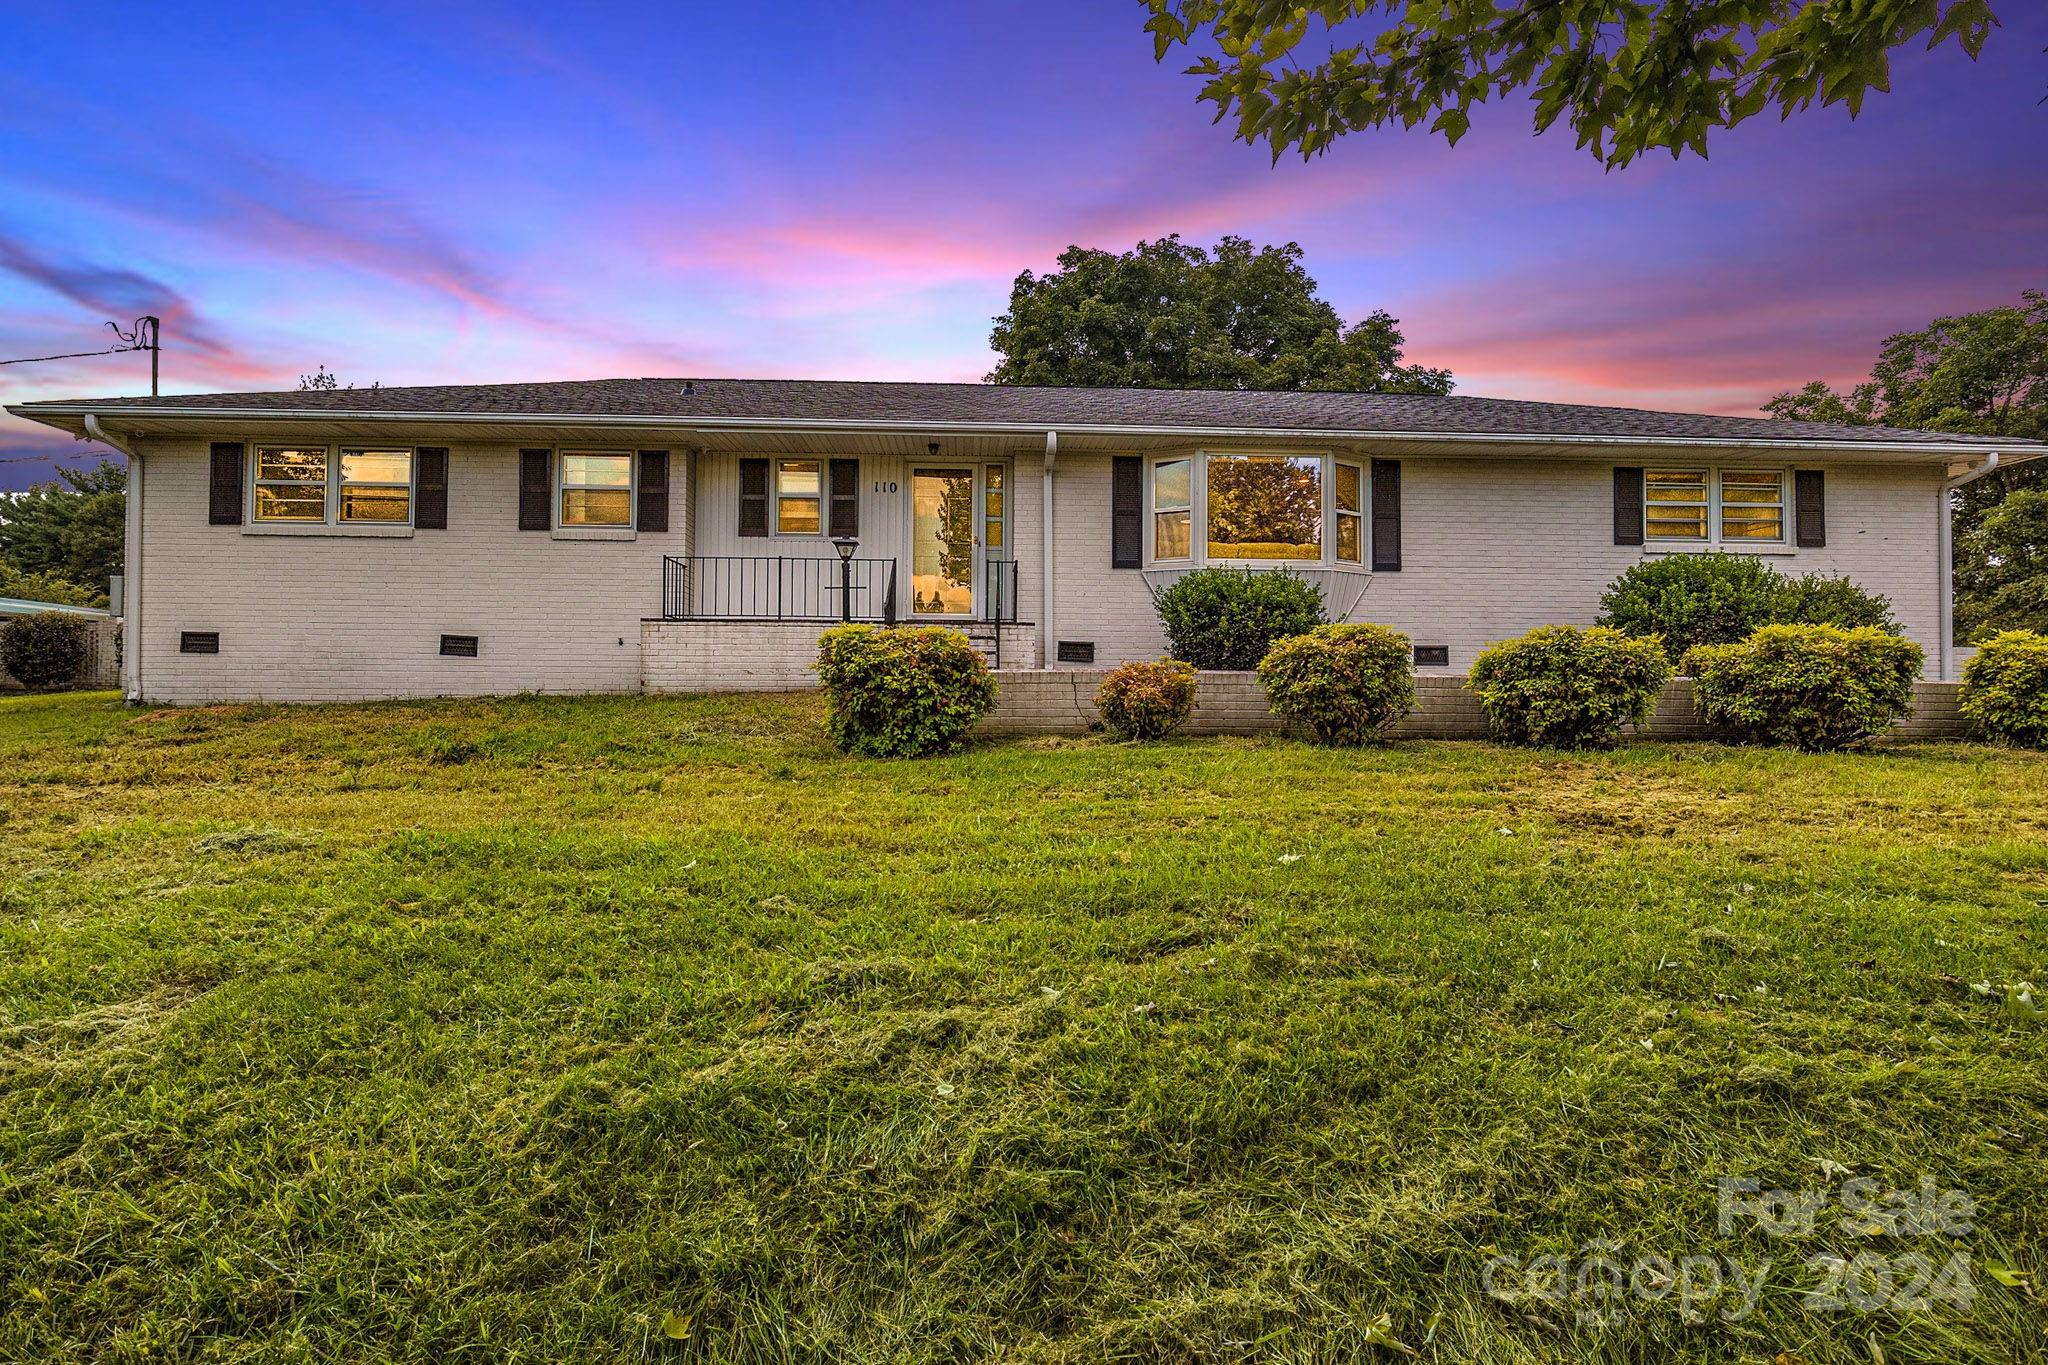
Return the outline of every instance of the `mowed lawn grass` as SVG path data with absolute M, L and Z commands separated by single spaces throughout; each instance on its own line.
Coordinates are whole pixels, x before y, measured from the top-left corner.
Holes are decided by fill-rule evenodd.
M 998 741 L 928 762 L 848 761 L 828 747 L 815 698 L 549 699 L 146 712 L 83 695 L 0 702 L 0 1360 L 1340 1361 L 1415 1352 L 1439 1360 L 2018 1360 L 2048 1353 L 2038 1279 L 2048 1267 L 2048 1029 L 2001 1001 L 2003 986 L 2048 980 L 2048 757 L 1951 744 L 1830 757 L 1647 743 L 1580 757 L 1435 742 L 1331 753 L 1286 740 Z M 1581 1256 L 1590 1245 L 1616 1258 L 1721 1256 L 1766 1275 L 1755 1313 L 1727 1322 L 1735 1299 L 1630 1301 L 1604 1326 L 1565 1303 L 1488 1294 L 1490 1257 Z M 1825 1216 L 1803 1240 L 1717 1225 L 1717 1179 L 1834 1190 L 1852 1173 L 1911 1189 L 1926 1176 L 1977 1201 L 1974 1227 L 1959 1238 L 1859 1237 Z M 1809 1255 L 1970 1254 L 1974 1307 L 1822 1314 L 1803 1307 Z

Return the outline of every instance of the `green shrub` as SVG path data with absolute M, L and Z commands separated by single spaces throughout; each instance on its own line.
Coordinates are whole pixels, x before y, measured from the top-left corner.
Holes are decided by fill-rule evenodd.
M 1246 670 L 1255 668 L 1279 639 L 1308 632 L 1327 621 L 1320 589 L 1288 571 L 1263 571 L 1216 567 L 1190 571 L 1171 585 L 1153 590 L 1153 602 L 1176 657 L 1202 670 Z
M 1622 723 L 1640 724 L 1650 715 L 1673 669 L 1657 638 L 1630 636 L 1609 627 L 1545 626 L 1487 648 L 1473 662 L 1469 684 L 1496 737 L 1510 742 L 1562 748 L 1604 747 L 1615 743 Z
M 89 627 L 87 619 L 60 612 L 44 612 L 31 615 L 12 617 L 0 622 L 0 667 L 27 688 L 51 688 L 69 686 L 78 680 L 88 655 Z
M 1660 636 L 1670 659 L 1679 660 L 1694 645 L 1737 642 L 1762 625 L 1792 623 L 1897 629 L 1886 598 L 1868 593 L 1846 577 L 1811 574 L 1790 578 L 1750 555 L 1717 553 L 1671 553 L 1642 561 L 1617 576 L 1603 592 L 1598 623 L 1634 636 Z
M 1867 627 L 1897 635 L 1900 627 L 1892 615 L 1888 597 L 1870 593 L 1845 575 L 1833 576 L 1813 573 L 1783 578 L 1771 623 L 1828 625 L 1848 629 Z
M 1819 751 L 1844 748 L 1880 734 L 1908 712 L 1913 684 L 1920 674 L 1924 655 L 1917 644 L 1876 629 L 1787 624 L 1761 627 L 1740 643 L 1697 646 L 1686 655 L 1683 666 L 1694 679 L 1694 710 L 1707 725 L 1740 740 Z
M 820 637 L 817 670 L 828 696 L 828 729 L 833 740 L 844 752 L 873 757 L 913 757 L 942 752 L 955 746 L 995 702 L 996 682 L 986 663 L 962 633 L 943 627 L 908 628 L 849 625 L 828 630 Z
M 2048 636 L 2020 629 L 1998 633 L 1979 645 L 1976 653 L 1964 667 L 1958 709 L 1978 733 L 1990 739 L 2035 748 L 2048 748 Z
M 1278 641 L 1257 665 L 1272 711 L 1306 728 L 1317 743 L 1352 746 L 1363 744 L 1407 713 L 1414 704 L 1412 648 L 1407 635 L 1375 624 L 1328 624 Z
M 1125 740 L 1161 739 L 1185 722 L 1192 711 L 1196 698 L 1197 672 L 1189 663 L 1165 658 L 1157 662 L 1128 662 L 1109 672 L 1096 692 L 1096 703 L 1105 726 Z

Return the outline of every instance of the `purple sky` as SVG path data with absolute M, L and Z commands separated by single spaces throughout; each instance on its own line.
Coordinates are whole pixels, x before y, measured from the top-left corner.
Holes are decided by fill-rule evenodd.
M 1118 249 L 1161 234 L 1300 242 L 1325 295 L 1349 318 L 1385 306 L 1403 320 L 1411 359 L 1453 368 L 1461 392 L 1740 413 L 1809 378 L 1856 379 L 1887 333 L 2048 286 L 2048 11 L 2009 0 L 1983 60 L 1913 52 L 1855 122 L 1838 109 L 1756 121 L 1716 144 L 1711 162 L 1655 160 L 1608 174 L 1559 135 L 1534 138 L 1520 97 L 1484 109 L 1456 150 L 1421 132 L 1354 135 L 1317 162 L 1278 165 L 1214 127 L 1178 57 L 1156 67 L 1134 2 L 720 6 L 668 4 L 315 6 L 119 4 L 15 8 L 0 44 L 0 359 L 103 345 L 102 320 L 165 317 L 165 391 L 288 387 L 323 363 L 345 382 L 397 384 L 667 374 L 968 380 L 988 370 L 987 330 L 1018 270 L 1044 270 L 1069 242 Z M 147 392 L 140 356 L 0 368 L 0 399 Z M 0 416 L 0 489 L 21 486 L 87 449 Z

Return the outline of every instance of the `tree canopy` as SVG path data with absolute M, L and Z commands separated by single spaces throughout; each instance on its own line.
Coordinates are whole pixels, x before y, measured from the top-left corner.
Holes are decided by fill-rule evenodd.
M 1539 134 L 1563 118 L 1584 150 L 1611 167 L 1622 167 L 1648 151 L 1708 153 L 1708 137 L 1773 108 L 1786 118 L 1818 101 L 1858 113 L 1869 91 L 1888 91 L 1891 51 L 1924 38 L 1929 48 L 1953 41 L 1974 59 L 1997 22 L 1988 0 L 1461 0 L 1327 0 L 1306 4 L 1265 0 L 1145 0 L 1156 59 L 1206 39 L 1218 48 L 1186 69 L 1202 80 L 1199 98 L 1215 105 L 1219 122 L 1234 116 L 1239 139 L 1269 145 L 1275 160 L 1292 147 L 1308 158 L 1350 131 L 1397 124 L 1410 129 L 1425 121 L 1454 145 L 1468 130 L 1475 104 L 1526 89 Z M 1297 57 L 1313 33 L 1322 61 Z
M 1779 419 L 1842 422 L 2048 440 L 2048 295 L 2028 289 L 2019 304 L 1935 319 L 1920 330 L 1895 334 L 1884 341 L 1867 380 L 1842 392 L 1818 380 L 1770 399 L 1764 410 Z M 2048 459 L 2003 468 L 1958 490 L 1956 497 L 1956 621 L 1958 638 L 1969 639 L 1988 629 L 2040 628 L 2048 606 L 2048 493 L 2037 492 L 2023 503 L 2016 496 L 2026 490 L 2048 490 Z
M 0 564 L 18 584 L 39 581 L 42 586 L 35 594 L 25 590 L 19 595 L 40 596 L 49 591 L 49 580 L 63 580 L 96 601 L 106 594 L 108 578 L 121 572 L 126 509 L 126 469 L 119 463 L 104 461 L 89 471 L 58 468 L 59 478 L 0 499 Z M 77 601 L 78 590 L 68 594 L 44 596 L 42 600 Z
M 1074 246 L 1061 253 L 1056 270 L 1039 277 L 1026 270 L 1014 281 L 1008 311 L 996 319 L 990 343 L 1002 360 L 986 378 L 1002 384 L 1448 393 L 1454 381 L 1447 370 L 1402 364 L 1404 338 L 1394 317 L 1380 310 L 1348 327 L 1303 267 L 1299 245 L 1255 247 L 1245 239 L 1226 235 L 1212 251 L 1184 243 L 1176 234 L 1120 254 Z

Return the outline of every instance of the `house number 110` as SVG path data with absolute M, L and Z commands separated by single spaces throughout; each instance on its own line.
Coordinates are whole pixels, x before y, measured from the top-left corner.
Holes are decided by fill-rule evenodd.
M 887 481 L 875 480 L 873 486 L 875 493 L 883 493 L 892 494 L 898 491 L 898 483 L 894 481 Z

